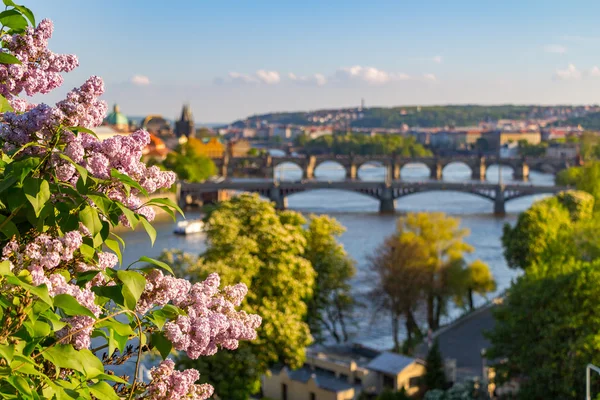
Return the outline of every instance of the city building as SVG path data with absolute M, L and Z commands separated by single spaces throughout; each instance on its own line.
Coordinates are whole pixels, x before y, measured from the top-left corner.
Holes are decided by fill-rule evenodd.
M 189 105 L 183 105 L 181 116 L 179 120 L 175 122 L 175 135 L 179 138 L 184 137 L 188 138 L 195 135 L 195 127 L 193 117 Z
M 105 119 L 103 124 L 111 127 L 118 131 L 125 132 L 129 132 L 129 123 L 128 119 L 125 115 L 121 113 L 118 105 L 114 104 L 112 112 L 107 115 Z
M 154 159 L 163 160 L 169 152 L 169 150 L 165 144 L 163 140 L 162 140 L 154 134 L 150 134 L 150 144 L 146 145 L 142 152 L 143 156 L 147 159 Z
M 247 156 L 251 148 L 250 144 L 247 140 L 244 139 L 232 140 L 227 143 L 228 151 L 230 157 L 243 157 Z
M 188 143 L 195 153 L 199 155 L 203 155 L 212 158 L 223 158 L 225 153 L 226 149 L 225 145 L 216 137 L 204 138 L 202 139 L 191 137 L 188 139 Z
M 126 134 L 127 133 L 116 129 L 112 126 L 108 125 L 102 125 L 93 129 L 94 132 L 99 139 L 102 140 L 109 138 L 113 136 Z
M 577 145 L 573 143 L 551 143 L 546 150 L 546 157 L 553 158 L 562 158 L 573 159 L 577 157 L 579 153 L 579 149 Z
M 386 352 L 381 353 L 377 351 L 357 346 L 342 346 L 328 347 L 317 346 L 307 349 L 307 356 L 305 364 L 301 369 L 291 370 L 283 366 L 273 368 L 270 375 L 263 377 L 262 384 L 263 396 L 275 400 L 355 400 L 363 393 L 369 395 L 376 395 L 388 390 L 398 391 L 402 388 L 406 389 L 409 394 L 414 394 L 418 391 L 421 377 L 425 371 L 423 364 L 420 360 L 394 353 Z
M 304 134 L 305 134 L 312 139 L 315 139 L 322 136 L 331 135 L 333 134 L 334 130 L 332 126 L 310 126 L 304 128 Z
M 154 134 L 158 136 L 167 136 L 172 135 L 172 129 L 170 123 L 166 119 L 159 115 L 148 115 L 142 122 L 142 128 L 147 130 L 149 133 Z

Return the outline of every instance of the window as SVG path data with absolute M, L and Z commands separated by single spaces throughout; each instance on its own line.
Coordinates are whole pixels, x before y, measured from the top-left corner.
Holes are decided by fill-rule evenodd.
M 383 385 L 384 389 L 389 389 L 394 390 L 395 388 L 395 376 L 391 376 L 389 375 L 383 374 Z
M 421 381 L 420 377 L 416 376 L 417 377 L 413 377 L 409 378 L 409 387 L 412 388 L 420 386 L 420 381 Z
M 288 400 L 287 391 L 287 386 L 286 384 L 282 384 L 282 399 L 284 400 Z
M 344 374 L 340 374 L 340 379 L 347 382 L 348 380 L 348 375 Z
M 357 377 L 355 377 L 354 382 L 357 385 L 361 385 L 362 383 L 362 382 L 361 378 Z
M 316 400 L 316 394 L 312 392 L 310 394 L 310 400 Z

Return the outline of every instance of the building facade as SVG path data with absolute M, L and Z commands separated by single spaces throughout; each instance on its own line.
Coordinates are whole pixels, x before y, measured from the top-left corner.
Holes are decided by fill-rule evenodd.
M 282 400 L 355 400 L 362 394 L 377 395 L 387 390 L 398 391 L 404 388 L 408 394 L 414 394 L 419 390 L 420 378 L 425 372 L 424 364 L 419 360 L 394 353 L 385 352 L 381 353 L 376 351 L 358 348 L 339 347 L 335 348 L 318 349 L 312 348 L 307 349 L 307 358 L 304 366 L 297 370 L 290 370 L 285 367 L 272 368 L 270 375 L 263 377 L 262 384 L 263 395 L 269 399 Z
M 187 104 L 183 106 L 181 115 L 179 120 L 175 124 L 175 134 L 178 138 L 185 137 L 189 138 L 195 135 L 195 127 L 193 117 L 189 106 Z
M 207 138 L 201 139 L 190 137 L 187 143 L 193 150 L 197 155 L 202 155 L 211 158 L 223 158 L 225 153 L 226 149 L 225 145 L 216 137 Z

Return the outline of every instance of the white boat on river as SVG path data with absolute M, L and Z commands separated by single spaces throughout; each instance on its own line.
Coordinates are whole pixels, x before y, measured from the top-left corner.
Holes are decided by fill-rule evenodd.
M 184 235 L 194 234 L 203 232 L 204 228 L 204 224 L 202 220 L 186 220 L 182 221 L 179 221 L 174 229 L 174 233 Z

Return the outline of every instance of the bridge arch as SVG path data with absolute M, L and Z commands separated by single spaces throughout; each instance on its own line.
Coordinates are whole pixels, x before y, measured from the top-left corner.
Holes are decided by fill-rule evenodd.
M 478 193 L 455 190 L 446 190 L 434 189 L 410 193 L 401 196 L 397 198 L 397 208 L 405 212 L 419 212 L 426 211 L 464 214 L 466 209 L 469 214 L 489 213 L 494 204 L 494 200 L 484 195 Z M 447 201 L 438 201 L 443 197 Z M 404 201 L 405 197 L 408 200 Z
M 398 172 L 400 179 L 405 180 L 417 180 L 421 181 L 430 179 L 431 173 L 431 167 L 423 162 L 408 162 L 403 164 Z
M 458 160 L 456 161 L 451 161 L 445 164 L 442 169 L 442 176 L 443 180 L 452 181 L 467 181 L 471 179 L 473 175 L 473 167 L 464 161 Z
M 305 172 L 301 165 L 297 163 L 290 161 L 284 161 L 273 166 L 273 172 L 275 180 L 280 181 L 298 181 L 303 179 Z
M 329 159 L 318 162 L 315 167 L 313 174 L 315 178 L 319 180 L 334 181 L 338 181 L 345 180 L 348 174 L 347 169 L 342 163 L 335 159 Z
M 387 172 L 386 169 L 387 167 L 385 163 L 379 160 L 370 160 L 361 163 L 357 168 L 356 175 L 358 179 L 366 181 L 378 181 L 382 182 L 385 180 Z
M 503 162 L 498 163 L 494 162 L 487 165 L 486 168 L 486 174 L 485 179 L 491 182 L 498 182 L 498 176 L 499 172 L 498 169 L 500 169 L 500 174 L 502 175 L 502 179 L 507 180 L 511 180 L 515 179 L 517 170 L 511 163 Z

